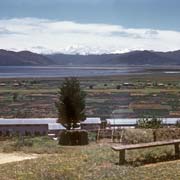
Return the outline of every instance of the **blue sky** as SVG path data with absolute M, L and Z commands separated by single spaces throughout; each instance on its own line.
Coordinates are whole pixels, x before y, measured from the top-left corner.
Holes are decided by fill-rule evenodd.
M 180 20 L 180 0 L 0 0 L 0 42 L 9 42 L 8 45 L 1 43 L 0 48 L 19 50 L 26 49 L 34 51 L 53 51 L 72 52 L 77 50 L 78 52 L 85 51 L 93 52 L 98 48 L 102 53 L 111 52 L 117 52 L 140 49 L 159 50 L 163 51 L 180 49 Z M 32 40 L 34 36 L 37 40 Z M 42 29 L 46 26 L 47 30 Z M 48 40 L 43 40 L 44 37 Z
M 179 19 L 180 15 L 180 0 L 0 0 L 0 18 L 27 17 L 31 17 L 53 19 L 59 20 L 74 21 L 81 23 L 96 23 L 117 24 L 128 27 L 135 28 L 156 28 L 161 29 L 180 30 L 180 23 Z

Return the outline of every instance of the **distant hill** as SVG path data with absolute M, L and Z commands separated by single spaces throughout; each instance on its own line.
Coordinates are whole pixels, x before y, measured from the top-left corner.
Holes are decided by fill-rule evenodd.
M 46 65 L 50 65 L 55 63 L 50 59 L 49 59 L 45 56 L 39 54 L 33 53 L 29 51 L 24 51 L 16 52 L 12 51 L 0 50 L 0 66 L 29 66 Z
M 177 61 L 175 62 L 180 62 L 180 50 L 176 51 L 164 52 L 156 52 L 156 54 L 160 55 L 162 57 L 170 58 L 171 59 Z
M 122 54 L 113 54 L 91 55 L 82 55 L 74 54 L 76 55 L 60 54 L 55 54 L 43 55 L 35 53 L 33 53 L 29 51 L 24 51 L 16 52 L 12 51 L 0 50 L 0 66 L 37 66 L 58 65 L 62 65 L 66 66 L 70 65 L 75 66 L 82 66 L 87 65 L 96 66 L 100 66 L 104 65 L 104 66 L 127 65 L 180 65 L 180 51 L 165 52 L 143 51 L 134 51 Z
M 102 65 L 111 64 L 111 60 L 119 56 L 119 55 L 114 54 L 110 54 L 94 55 L 83 55 L 75 54 L 77 55 L 60 54 L 51 54 L 46 56 L 51 59 L 56 63 L 60 65 Z
M 180 51 L 168 52 L 163 52 L 143 51 L 133 51 L 128 53 L 120 54 L 112 54 L 92 55 L 75 55 L 55 54 L 47 55 L 47 57 L 51 59 L 60 65 L 123 65 L 173 65 L 180 65 Z
M 115 64 L 119 64 L 136 65 L 169 65 L 180 64 L 180 57 L 179 60 L 173 58 L 173 53 L 171 56 L 170 53 L 165 54 L 163 53 L 154 52 L 150 51 L 133 51 L 131 52 L 119 55 L 117 58 L 112 59 L 111 63 Z

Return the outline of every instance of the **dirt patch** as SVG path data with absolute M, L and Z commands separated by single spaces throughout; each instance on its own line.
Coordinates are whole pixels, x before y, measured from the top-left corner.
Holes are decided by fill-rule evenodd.
M 32 154 L 16 153 L 0 153 L 0 164 L 2 164 L 14 162 L 21 161 L 29 159 L 33 159 L 38 158 L 38 155 L 36 154 Z

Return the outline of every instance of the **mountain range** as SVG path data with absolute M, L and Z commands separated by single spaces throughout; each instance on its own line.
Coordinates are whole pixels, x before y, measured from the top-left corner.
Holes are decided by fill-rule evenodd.
M 39 54 L 33 53 L 29 51 L 23 51 L 17 52 L 4 50 L 0 50 L 0 66 L 26 66 L 43 65 L 51 65 L 53 63 L 52 60 L 51 60 L 45 56 Z
M 176 51 L 163 52 L 147 51 L 148 50 L 140 51 L 132 51 L 127 53 L 119 54 L 115 54 L 87 55 L 83 55 L 77 54 L 73 55 L 69 54 L 60 54 L 62 53 L 43 55 L 44 54 L 39 54 L 28 51 L 23 51 L 17 52 L 4 50 L 0 50 L 0 66 L 47 66 L 52 65 L 75 66 L 82 66 L 86 65 L 97 66 L 105 66 L 128 65 L 180 65 L 180 50 Z

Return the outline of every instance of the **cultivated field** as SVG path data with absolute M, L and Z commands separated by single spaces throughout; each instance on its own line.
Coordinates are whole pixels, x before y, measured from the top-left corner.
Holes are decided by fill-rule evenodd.
M 153 114 L 164 117 L 180 117 L 180 74 L 155 74 L 147 75 L 119 76 L 100 77 L 80 78 L 81 85 L 87 93 L 86 104 L 87 104 L 86 108 L 87 116 L 96 116 L 104 118 L 114 117 L 139 117 L 145 114 Z M 40 117 L 57 117 L 56 109 L 54 105 L 57 97 L 57 91 L 62 82 L 62 78 L 24 79 L 0 79 L 0 117 L 8 118 L 19 117 L 23 118 Z

